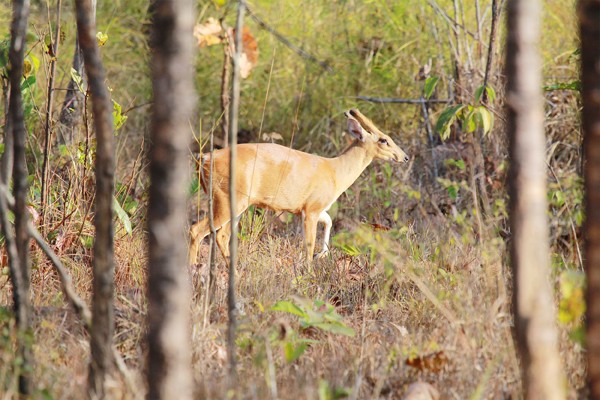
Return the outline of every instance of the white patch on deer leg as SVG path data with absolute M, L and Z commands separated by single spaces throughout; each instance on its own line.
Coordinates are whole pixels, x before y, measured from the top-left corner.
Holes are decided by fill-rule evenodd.
M 332 225 L 332 220 L 326 211 L 322 211 L 319 215 L 318 221 L 324 223 L 325 227 L 323 239 L 323 244 L 322 251 L 318 255 L 318 257 L 322 257 L 329 252 L 329 247 L 328 242 L 329 242 Z

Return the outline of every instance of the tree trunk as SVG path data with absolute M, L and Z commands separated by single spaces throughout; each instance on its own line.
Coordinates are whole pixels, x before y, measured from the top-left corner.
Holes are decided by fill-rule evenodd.
M 76 139 L 76 135 L 83 111 L 85 96 L 78 85 L 71 76 L 65 97 L 59 120 L 59 129 L 57 135 L 57 142 L 60 144 L 70 144 Z M 84 73 L 84 60 L 80 42 L 79 34 L 77 32 L 73 59 L 72 68 L 82 80 L 81 85 L 85 88 L 86 77 Z M 92 10 L 91 21 L 95 25 L 96 13 L 96 6 L 97 0 L 92 0 L 91 5 Z
M 25 40 L 29 10 L 29 0 L 14 0 L 13 5 L 13 17 L 11 27 L 11 41 L 9 53 L 10 71 L 10 84 L 9 115 L 11 135 L 13 139 L 13 154 L 14 158 L 13 173 L 13 186 L 15 201 L 14 215 L 15 221 L 15 238 L 12 254 L 13 258 L 10 262 L 13 285 L 13 295 L 17 329 L 17 351 L 22 360 L 22 364 L 19 376 L 19 392 L 24 395 L 30 395 L 32 387 L 31 376 L 32 360 L 29 336 L 33 335 L 31 328 L 30 273 L 29 254 L 29 233 L 27 228 L 28 216 L 26 205 L 28 171 L 25 156 L 25 145 L 27 132 L 25 125 L 21 89 L 21 82 L 26 42 Z M 4 230 L 8 232 L 10 228 L 7 221 L 3 221 Z
M 590 398 L 596 399 L 600 398 L 600 96 L 600 34 L 600 0 L 580 0 L 578 10 L 580 24 L 581 50 L 582 55 L 581 64 L 581 74 L 583 109 L 582 122 L 584 134 L 584 150 L 585 166 L 584 171 L 586 212 L 585 233 L 585 267 L 587 275 L 587 290 L 586 295 L 587 311 L 586 315 L 587 328 L 588 381 Z
M 187 272 L 186 207 L 189 171 L 187 157 L 191 134 L 189 126 L 195 107 L 193 72 L 193 40 L 192 31 L 195 13 L 192 0 L 155 0 L 153 4 L 153 23 L 151 31 L 152 71 L 154 97 L 151 133 L 150 164 L 150 177 L 151 181 L 148 216 L 149 252 L 148 281 L 148 340 L 147 379 L 149 399 L 192 399 L 192 386 L 190 332 L 190 290 Z
M 114 232 L 112 203 L 113 199 L 115 162 L 114 157 L 114 143 L 110 97 L 104 82 L 105 76 L 95 35 L 95 24 L 93 20 L 93 6 L 91 0 L 76 0 L 77 28 L 86 71 L 88 77 L 96 135 L 96 152 L 95 169 L 96 187 L 94 224 L 95 230 L 93 277 L 92 331 L 90 337 L 91 360 L 89 369 L 88 384 L 90 394 L 99 398 L 106 397 L 106 382 L 112 371 L 114 361 L 112 343 L 114 324 L 113 296 L 114 292 L 114 248 L 113 244 Z
M 513 301 L 516 335 L 523 371 L 524 394 L 526 399 L 565 399 L 564 382 L 558 349 L 554 310 L 554 299 L 549 282 L 550 268 L 547 215 L 546 189 L 545 142 L 543 126 L 543 107 L 541 89 L 541 66 L 538 51 L 541 6 L 539 0 L 509 0 L 507 7 L 507 42 L 506 73 L 507 77 L 506 102 L 508 107 L 510 168 L 509 178 L 511 241 L 510 252 L 513 275 Z
M 237 223 L 236 182 L 235 178 L 237 145 L 238 118 L 240 95 L 240 62 L 243 44 L 242 39 L 243 18 L 245 13 L 245 4 L 244 0 L 239 0 L 234 42 L 233 66 L 232 89 L 230 112 L 229 139 L 229 153 L 230 159 L 229 172 L 230 176 L 229 183 L 230 217 L 231 234 L 229 243 L 230 249 L 228 292 L 228 346 L 228 386 L 229 390 L 236 390 L 237 384 L 236 347 L 235 341 L 237 326 L 237 310 L 235 298 L 235 269 L 237 262 L 237 248 L 238 244 L 237 235 Z
M 66 92 L 59 120 L 60 124 L 57 136 L 57 140 L 59 144 L 69 144 L 73 142 L 76 135 L 77 128 L 81 120 L 84 101 L 84 95 L 73 78 L 71 78 Z M 79 35 L 77 35 L 76 40 L 74 53 L 73 57 L 72 68 L 78 75 L 85 79 L 83 58 L 79 41 Z

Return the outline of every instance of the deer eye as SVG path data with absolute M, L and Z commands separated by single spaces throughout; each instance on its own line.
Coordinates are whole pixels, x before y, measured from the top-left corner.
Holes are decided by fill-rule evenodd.
M 384 138 L 380 138 L 378 141 L 378 143 L 385 145 L 389 145 L 388 141 L 386 141 L 388 140 Z

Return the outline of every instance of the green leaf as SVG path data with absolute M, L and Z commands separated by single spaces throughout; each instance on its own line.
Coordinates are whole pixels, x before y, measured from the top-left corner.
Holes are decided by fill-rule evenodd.
M 567 82 L 562 82 L 544 86 L 543 89 L 545 91 L 568 90 L 579 91 L 581 91 L 582 87 L 581 82 L 580 80 L 573 80 L 575 81 Z
M 25 78 L 21 84 L 21 91 L 24 92 L 29 89 L 32 89 L 36 81 L 36 77 L 34 75 L 31 75 L 26 78 L 26 80 Z
M 455 199 L 458 197 L 458 187 L 454 185 L 451 185 L 447 187 L 447 191 L 450 197 L 450 198 Z
M 467 168 L 466 167 L 464 160 L 460 159 L 459 160 L 451 159 L 446 159 L 443 163 L 447 166 L 452 166 L 457 168 L 463 171 Z
M 287 362 L 291 363 L 295 361 L 304 353 L 307 348 L 307 343 L 302 343 L 295 345 L 291 342 L 286 342 L 284 346 L 284 355 Z
M 474 110 L 478 116 L 479 120 L 479 124 L 483 131 L 484 135 L 490 132 L 492 128 L 493 124 L 493 116 L 487 108 L 483 106 L 479 106 Z
M 441 138 L 445 140 L 449 137 L 450 133 L 450 128 L 456 119 L 458 113 L 466 106 L 459 104 L 447 108 L 443 111 L 437 121 L 435 129 L 439 133 Z
M 439 77 L 430 77 L 426 79 L 424 87 L 424 98 L 429 99 L 433 93 L 439 81 Z
M 132 234 L 132 226 L 131 221 L 128 214 L 123 209 L 116 198 L 116 197 L 113 196 L 113 206 L 118 218 L 121 222 L 123 225 L 127 233 L 130 235 Z
M 468 105 L 463 109 L 462 130 L 467 133 L 471 133 L 474 132 L 478 125 L 477 122 L 475 112 L 472 106 Z
M 74 68 L 71 68 L 70 75 L 71 75 L 71 79 L 74 81 L 78 88 L 81 93 L 85 93 L 84 89 L 82 84 L 83 80 L 81 76 Z
M 301 317 L 306 318 L 307 316 L 306 312 L 305 312 L 295 304 L 289 301 L 278 301 L 278 302 L 274 304 L 271 308 L 271 310 L 276 311 L 281 311 L 290 313 Z
M 355 330 L 351 328 L 340 322 L 336 323 L 321 322 L 319 323 L 310 324 L 310 326 L 313 326 L 322 330 L 337 334 L 346 335 L 344 336 L 354 337 L 356 334 Z
M 494 101 L 496 97 L 496 93 L 494 89 L 490 86 L 488 85 L 482 85 L 477 88 L 475 92 L 475 101 L 476 103 L 481 101 L 482 95 L 485 89 L 488 101 L 488 103 L 490 103 Z
M 345 254 L 353 257 L 356 256 L 363 254 L 362 250 L 357 246 L 352 244 L 346 244 L 346 243 L 341 245 L 341 249 Z
M 127 119 L 128 117 L 122 114 L 122 108 L 120 104 L 114 100 L 112 100 L 113 104 L 113 110 L 112 114 L 113 116 L 114 130 L 116 131 L 121 128 Z

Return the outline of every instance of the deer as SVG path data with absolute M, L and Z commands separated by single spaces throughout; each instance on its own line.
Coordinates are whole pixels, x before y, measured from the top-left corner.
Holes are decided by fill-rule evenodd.
M 250 205 L 279 212 L 283 211 L 302 216 L 303 224 L 305 258 L 307 263 L 312 262 L 315 245 L 318 223 L 324 224 L 323 246 L 314 258 L 321 258 L 329 252 L 329 242 L 333 220 L 327 212 L 340 195 L 346 191 L 375 159 L 405 163 L 409 161 L 408 155 L 374 124 L 357 109 L 350 109 L 344 113 L 347 119 L 347 130 L 354 140 L 339 156 L 332 158 L 318 156 L 273 143 L 256 143 L 238 144 L 235 170 L 236 178 L 236 221 Z M 224 258 L 228 263 L 231 226 L 230 194 L 229 189 L 230 159 L 229 148 L 213 151 L 213 218 L 217 244 Z M 196 264 L 201 241 L 210 233 L 209 216 L 192 225 L 190 232 L 190 246 L 189 259 L 190 265 Z M 207 193 L 210 165 L 210 154 L 203 154 L 201 164 L 201 183 L 203 190 Z

